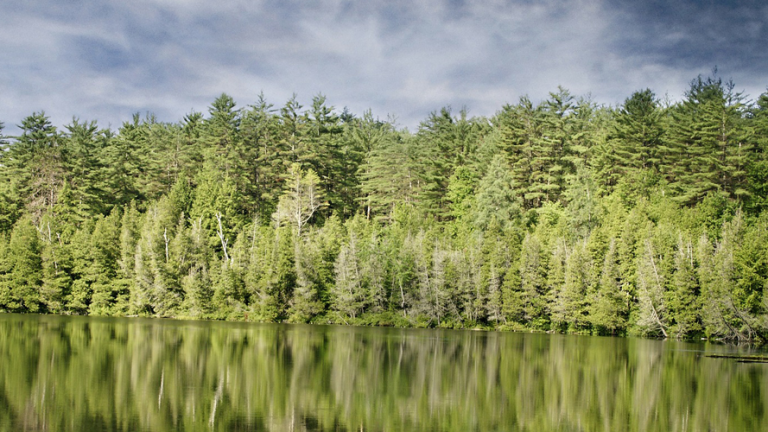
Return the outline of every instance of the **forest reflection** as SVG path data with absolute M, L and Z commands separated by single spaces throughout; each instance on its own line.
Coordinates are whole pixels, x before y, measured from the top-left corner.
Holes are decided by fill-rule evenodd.
M 655 431 L 768 430 L 768 395 L 768 366 L 704 357 L 705 353 L 736 351 L 734 347 L 649 340 L 510 333 L 290 325 L 95 318 L 0 314 L 0 430 L 101 431 L 241 431 L 563 431 Z

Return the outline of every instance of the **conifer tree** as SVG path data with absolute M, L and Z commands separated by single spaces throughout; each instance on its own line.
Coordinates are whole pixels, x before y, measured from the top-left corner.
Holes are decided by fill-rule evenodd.
M 499 132 L 497 138 L 498 142 L 497 146 L 504 152 L 512 169 L 512 174 L 516 183 L 522 192 L 525 208 L 535 208 L 541 205 L 546 195 L 538 186 L 539 181 L 546 174 L 544 167 L 543 126 L 543 114 L 541 106 L 534 107 L 529 98 L 523 96 L 517 105 L 505 105 L 495 121 L 497 124 L 496 128 Z
M 78 119 L 73 119 L 72 123 L 66 126 L 67 132 L 63 138 L 63 163 L 67 172 L 68 181 L 66 186 L 71 189 L 72 200 L 76 202 L 78 213 L 89 216 L 102 213 L 105 209 L 103 201 L 105 181 L 102 177 L 104 171 L 100 158 L 106 139 L 105 134 L 99 130 L 95 121 L 81 123 Z
M 103 152 L 103 163 L 105 167 L 104 177 L 107 181 L 106 189 L 114 204 L 119 205 L 127 205 L 133 201 L 141 202 L 144 198 L 141 191 L 140 179 L 145 178 L 145 173 L 146 168 L 144 158 L 147 152 L 145 143 L 146 139 L 146 128 L 141 122 L 139 114 L 135 114 L 130 122 L 124 122 L 118 132 L 117 136 L 109 138 Z
M 349 241 L 342 246 L 335 264 L 335 277 L 336 283 L 331 292 L 331 307 L 340 314 L 341 320 L 354 319 L 363 312 L 365 305 L 365 292 L 363 286 L 363 280 L 361 272 L 362 266 L 360 261 L 357 235 L 354 232 L 349 234 Z
M 368 218 L 391 220 L 398 206 L 410 207 L 415 205 L 423 187 L 420 177 L 422 170 L 418 163 L 418 156 L 414 137 L 392 131 L 387 125 L 387 130 L 368 153 L 366 160 L 361 169 L 361 193 L 365 196 L 366 204 L 366 214 Z
M 481 229 L 487 229 L 493 218 L 504 229 L 508 229 L 518 224 L 521 218 L 521 202 L 516 193 L 513 179 L 506 164 L 505 158 L 497 156 L 492 161 L 487 173 L 480 182 L 477 189 L 474 212 L 474 223 Z
M 126 295 L 127 291 L 123 284 L 119 283 L 118 274 L 118 262 L 120 258 L 120 222 L 122 215 L 120 208 L 115 208 L 108 216 L 97 221 L 92 236 L 92 251 L 93 265 L 92 269 L 95 274 L 95 279 L 93 283 L 93 293 L 92 300 L 89 306 L 89 314 L 96 315 L 112 315 L 116 313 L 115 306 L 120 295 Z
M 34 220 L 38 220 L 44 212 L 51 209 L 58 199 L 58 192 L 66 179 L 66 175 L 62 160 L 59 134 L 43 111 L 26 117 L 19 126 L 22 133 L 5 151 L 3 157 L 3 175 L 10 177 L 26 207 L 28 213 L 32 215 Z
M 280 181 L 285 169 L 284 161 L 285 155 L 279 144 L 280 134 L 280 120 L 273 105 L 267 102 L 263 94 L 260 94 L 257 102 L 248 109 L 243 112 L 240 127 L 244 143 L 254 155 L 253 163 L 245 164 L 255 199 L 256 211 L 262 220 L 267 220 L 275 210 L 280 193 Z
M 696 264 L 694 260 L 694 252 L 692 242 L 686 240 L 680 235 L 674 255 L 674 272 L 672 278 L 672 291 L 669 295 L 668 303 L 671 317 L 674 323 L 670 330 L 678 339 L 685 338 L 701 330 L 699 322 L 699 312 L 701 308 L 699 300 L 699 283 L 696 273 Z
M 746 206 L 754 215 L 768 209 L 768 92 L 765 92 L 759 97 L 753 110 L 752 125 L 754 132 L 752 136 L 753 144 L 753 154 L 750 159 L 748 167 L 748 178 L 747 182 L 750 188 L 750 192 Z
M 323 280 L 321 280 L 322 258 L 318 240 L 314 237 L 298 238 L 294 243 L 294 248 L 296 283 L 289 313 L 289 321 L 294 322 L 308 322 L 323 311 L 322 294 L 322 286 Z
M 705 79 L 699 77 L 693 81 L 684 101 L 672 111 L 673 121 L 671 136 L 676 147 L 675 164 L 672 170 L 674 177 L 674 186 L 679 201 L 686 204 L 698 203 L 710 192 L 716 192 L 728 198 L 741 201 L 748 196 L 746 181 L 747 177 L 747 159 L 752 150 L 748 137 L 748 130 L 744 129 L 743 114 L 744 108 L 742 95 L 733 91 L 734 87 L 733 83 L 723 83 L 721 79 L 712 77 Z
M 669 337 L 669 331 L 671 324 L 671 320 L 668 302 L 669 298 L 668 290 L 670 263 L 670 257 L 663 236 L 656 238 L 648 237 L 641 243 L 643 248 L 638 257 L 637 270 L 637 284 L 638 312 L 637 325 L 645 334 L 662 336 L 665 338 Z
M 612 238 L 609 243 L 609 247 L 605 256 L 597 286 L 592 295 L 589 310 L 589 318 L 592 325 L 600 331 L 610 334 L 615 334 L 626 328 L 628 310 L 626 301 L 628 293 L 622 289 L 624 284 L 618 261 L 618 253 L 615 239 Z
M 546 281 L 546 269 L 547 259 L 541 243 L 536 234 L 531 234 L 526 236 L 523 242 L 520 257 L 520 275 L 522 292 L 525 298 L 524 314 L 524 319 L 538 328 L 545 328 L 546 324 L 549 319 L 547 307 L 547 299 L 548 295 Z
M 174 240 L 175 246 L 184 251 L 188 254 L 186 271 L 182 273 L 180 282 L 184 295 L 184 300 L 181 307 L 185 314 L 194 318 L 208 318 L 212 310 L 212 298 L 213 294 L 211 277 L 209 271 L 209 263 L 211 254 L 208 238 L 208 234 L 202 223 L 202 218 L 191 220 L 189 230 L 178 230 L 176 239 Z
M 586 241 L 579 241 L 570 250 L 565 261 L 564 278 L 563 284 L 557 294 L 557 299 L 553 306 L 553 312 L 556 319 L 552 321 L 562 326 L 567 325 L 571 331 L 583 331 L 588 327 L 589 321 L 588 313 L 590 307 L 588 294 L 593 288 L 592 271 L 592 262 L 587 249 Z
M 37 313 L 45 310 L 40 298 L 40 291 L 42 283 L 42 273 L 41 246 L 37 231 L 30 218 L 22 218 L 17 222 L 12 230 L 5 255 L 5 274 L 0 287 L 0 305 L 9 312 L 26 312 Z
M 670 150 L 665 139 L 665 126 L 663 114 L 655 95 L 649 88 L 632 94 L 615 113 L 609 137 L 608 145 L 602 167 L 604 182 L 609 186 L 620 184 L 634 193 L 647 194 L 646 190 L 657 183 L 662 172 L 668 169 Z

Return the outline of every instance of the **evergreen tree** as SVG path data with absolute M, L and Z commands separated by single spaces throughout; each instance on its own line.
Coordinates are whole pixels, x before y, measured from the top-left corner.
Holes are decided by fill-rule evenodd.
M 752 136 L 753 144 L 753 154 L 749 161 L 748 170 L 748 178 L 747 183 L 750 189 L 750 192 L 747 203 L 747 207 L 754 215 L 768 209 L 768 92 L 765 92 L 759 97 L 753 110 L 752 125 L 754 132 Z
M 391 220 L 398 206 L 410 207 L 415 205 L 421 192 L 423 185 L 420 179 L 422 170 L 417 162 L 419 158 L 413 137 L 392 131 L 387 126 L 387 131 L 368 153 L 366 160 L 361 170 L 361 191 L 365 198 L 367 204 L 366 215 L 371 218 Z
M 26 207 L 27 211 L 35 221 L 39 219 L 45 211 L 50 210 L 57 201 L 58 197 L 58 192 L 65 181 L 66 175 L 62 160 L 59 134 L 43 111 L 26 117 L 19 126 L 23 134 L 5 150 L 3 157 L 3 174 L 11 178 Z
M 139 180 L 145 177 L 146 168 L 144 158 L 146 154 L 146 126 L 141 123 L 139 115 L 135 114 L 131 122 L 124 122 L 118 132 L 117 136 L 109 138 L 103 152 L 103 164 L 105 168 L 104 176 L 107 180 L 106 189 L 114 204 L 119 205 L 127 205 L 133 201 L 141 202 L 144 198 L 141 192 Z
M 294 242 L 294 248 L 296 283 L 291 304 L 289 320 L 293 322 L 308 322 L 323 311 L 322 293 L 324 289 L 321 270 L 323 265 L 319 241 L 314 237 L 300 238 Z
M 546 196 L 539 186 L 540 181 L 546 174 L 544 167 L 543 126 L 543 111 L 541 106 L 535 107 L 527 97 L 522 97 L 517 105 L 505 105 L 495 120 L 496 128 L 499 132 L 497 136 L 498 146 L 505 153 L 512 170 L 512 174 L 523 195 L 524 203 L 526 208 L 535 208 L 541 205 Z
M 701 330 L 699 322 L 699 312 L 701 308 L 699 300 L 699 283 L 696 274 L 696 264 L 694 260 L 694 252 L 692 243 L 683 239 L 681 234 L 676 248 L 674 258 L 674 273 L 672 277 L 672 284 L 673 288 L 669 294 L 669 299 L 668 303 L 671 317 L 674 323 L 670 330 L 678 339 L 685 338 Z
M 15 225 L 11 233 L 7 249 L 5 253 L 4 277 L 0 286 L 0 306 L 10 312 L 27 312 L 36 313 L 45 311 L 45 305 L 41 303 L 40 294 L 43 274 L 41 255 L 41 245 L 37 231 L 30 218 L 22 218 Z
M 590 307 L 588 294 L 592 289 L 592 263 L 587 250 L 585 241 L 580 241 L 567 252 L 563 276 L 563 283 L 556 292 L 555 302 L 553 304 L 553 322 L 558 325 L 565 326 L 572 331 L 583 331 L 588 327 L 589 321 L 588 312 Z
M 712 77 L 705 79 L 699 77 L 693 81 L 684 101 L 672 111 L 673 121 L 671 135 L 676 149 L 674 166 L 671 168 L 675 179 L 673 185 L 677 192 L 679 201 L 688 204 L 700 202 L 709 192 L 716 192 L 728 198 L 743 201 L 748 195 L 747 184 L 747 159 L 752 151 L 748 138 L 748 131 L 744 126 L 743 114 L 744 108 L 742 95 L 733 91 L 733 83 L 723 83 L 721 79 Z
M 66 169 L 68 178 L 67 186 L 71 189 L 72 198 L 78 205 L 78 213 L 90 216 L 101 213 L 105 210 L 103 201 L 105 181 L 102 177 L 104 170 L 101 164 L 100 158 L 106 139 L 105 133 L 99 130 L 95 121 L 81 123 L 78 119 L 73 119 L 72 124 L 65 126 L 67 132 L 64 136 L 64 165 Z
M 634 195 L 647 196 L 648 190 L 658 182 L 662 173 L 668 169 L 670 149 L 665 139 L 665 127 L 664 114 L 653 92 L 649 88 L 632 94 L 615 113 L 601 169 L 604 184 L 610 187 L 619 186 L 628 190 Z
M 486 229 L 494 218 L 504 229 L 508 229 L 518 224 L 521 218 L 521 205 L 520 200 L 515 191 L 515 186 L 504 158 L 499 156 L 493 159 L 487 173 L 479 183 L 475 203 L 474 220 L 476 225 L 481 229 Z
M 615 239 L 611 239 L 608 250 L 605 256 L 597 286 L 593 293 L 590 304 L 589 313 L 591 324 L 601 332 L 615 334 L 625 329 L 627 325 L 627 301 L 628 293 L 623 290 L 624 283 L 618 261 L 618 253 Z
M 253 189 L 257 214 L 264 220 L 268 220 L 269 216 L 274 213 L 280 193 L 280 183 L 281 177 L 285 170 L 284 161 L 285 155 L 279 144 L 280 136 L 280 118 L 276 114 L 273 105 L 267 102 L 263 94 L 259 94 L 258 102 L 242 113 L 240 128 L 244 143 L 255 158 L 251 164 L 246 164 L 245 168 Z
M 331 305 L 332 309 L 338 312 L 342 320 L 349 319 L 354 319 L 363 312 L 365 305 L 365 292 L 363 286 L 363 280 L 361 272 L 362 266 L 360 261 L 357 237 L 355 233 L 350 233 L 349 241 L 342 245 L 335 264 L 335 277 L 336 283 L 331 292 Z

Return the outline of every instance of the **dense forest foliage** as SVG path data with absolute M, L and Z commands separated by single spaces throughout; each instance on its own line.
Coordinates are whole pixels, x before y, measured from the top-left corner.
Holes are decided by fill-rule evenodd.
M 0 309 L 8 312 L 173 317 L 279 322 L 309 322 L 463 328 L 479 327 L 601 334 L 637 334 L 662 337 L 768 341 L 768 91 L 752 102 L 718 77 L 697 77 L 678 103 L 663 102 L 650 90 L 635 91 L 620 107 L 603 107 L 561 88 L 537 105 L 527 98 L 505 106 L 492 118 L 473 117 L 444 108 L 433 113 L 413 133 L 368 112 L 360 116 L 333 108 L 320 94 L 305 108 L 294 97 L 278 109 L 263 98 L 240 109 L 227 94 L 215 99 L 206 114 L 193 112 L 174 124 L 136 115 L 116 130 L 100 128 L 95 121 L 74 120 L 59 131 L 42 111 L 22 119 L 19 136 L 2 138 L 0 157 Z

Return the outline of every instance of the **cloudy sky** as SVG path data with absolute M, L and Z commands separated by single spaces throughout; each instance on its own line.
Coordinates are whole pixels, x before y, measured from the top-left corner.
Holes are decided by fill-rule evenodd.
M 278 108 L 295 93 L 302 104 L 309 105 L 313 96 L 322 93 L 340 111 L 344 106 L 357 115 L 370 108 L 377 117 L 396 116 L 398 126 L 413 130 L 430 112 L 445 106 L 466 107 L 471 115 L 492 115 L 506 103 L 514 103 L 525 94 L 537 102 L 561 85 L 577 96 L 590 96 L 597 104 L 618 105 L 635 90 L 647 88 L 679 100 L 691 79 L 717 68 L 720 74 L 754 99 L 768 87 L 768 3 L 763 0 L 743 1 L 686 0 L 508 0 L 469 1 L 453 0 L 284 1 L 276 0 L 133 0 L 129 1 L 83 0 L 0 0 L 0 120 L 6 124 L 6 134 L 14 134 L 22 118 L 43 109 L 57 127 L 69 123 L 73 116 L 116 128 L 134 113 L 154 112 L 161 121 L 175 122 L 191 111 L 203 111 L 222 91 L 232 95 L 241 107 L 255 102 L 260 92 Z

